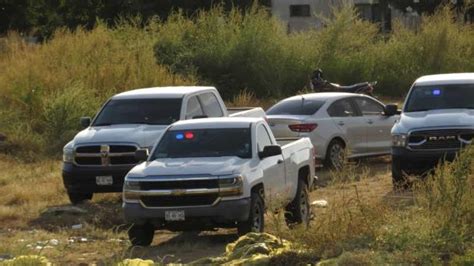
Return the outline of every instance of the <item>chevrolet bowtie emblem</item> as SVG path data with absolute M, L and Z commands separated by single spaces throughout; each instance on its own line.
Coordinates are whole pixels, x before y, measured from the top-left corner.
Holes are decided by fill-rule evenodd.
M 184 189 L 175 189 L 171 191 L 171 194 L 174 196 L 180 196 L 185 194 L 186 192 L 186 190 Z

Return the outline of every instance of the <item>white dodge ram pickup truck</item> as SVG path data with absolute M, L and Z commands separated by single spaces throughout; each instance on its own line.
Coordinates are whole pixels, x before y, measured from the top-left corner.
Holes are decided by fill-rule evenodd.
M 86 128 L 77 134 L 63 149 L 63 181 L 70 200 L 73 204 L 92 198 L 93 193 L 104 192 L 122 192 L 124 175 L 139 162 L 135 160 L 135 151 L 140 148 L 146 148 L 151 149 L 164 131 L 169 125 L 179 120 L 209 117 L 244 116 L 263 117 L 266 113 L 260 108 L 256 108 L 229 115 L 224 103 L 216 89 L 212 87 L 161 87 L 133 90 L 118 94 L 108 100 L 92 121 L 90 117 L 81 118 L 81 124 Z
M 394 126 L 392 130 L 392 172 L 393 184 L 395 189 L 403 188 L 409 185 L 406 179 L 406 175 L 417 174 L 422 174 L 431 169 L 441 160 L 452 160 L 461 148 L 473 143 L 474 137 L 474 73 L 460 73 L 456 74 L 444 74 L 424 76 L 416 80 L 407 96 L 400 119 Z
M 266 121 L 261 118 L 212 118 L 206 119 L 182 121 L 172 124 L 163 135 L 149 156 L 142 149 L 136 152 L 137 159 L 145 161 L 132 169 L 126 176 L 123 191 L 123 205 L 125 220 L 133 224 L 129 231 L 129 236 L 132 244 L 147 246 L 152 242 L 156 228 L 180 231 L 193 230 L 204 230 L 219 227 L 233 228 L 237 227 L 240 234 L 252 231 L 262 232 L 264 228 L 264 214 L 266 207 L 272 209 L 286 207 L 285 217 L 288 223 L 309 223 L 310 211 L 308 193 L 314 178 L 314 160 L 313 147 L 309 138 L 303 138 L 282 147 L 278 145 Z

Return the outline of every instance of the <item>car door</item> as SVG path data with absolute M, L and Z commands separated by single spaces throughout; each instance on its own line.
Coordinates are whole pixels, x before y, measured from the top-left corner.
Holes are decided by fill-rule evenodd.
M 275 200 L 279 200 L 278 197 L 284 197 L 285 181 L 285 173 L 283 156 L 281 155 L 264 158 L 260 160 L 260 168 L 262 169 L 264 178 L 265 186 L 265 194 L 267 198 L 272 201 Z M 263 150 L 265 146 L 272 145 L 272 142 L 269 133 L 263 124 L 258 124 L 256 128 L 256 146 L 257 154 Z
M 356 97 L 354 100 L 363 117 L 367 127 L 367 153 L 373 154 L 390 153 L 391 145 L 391 129 L 394 125 L 395 119 L 394 117 L 384 116 L 384 105 L 379 102 L 372 99 L 368 97 Z
M 328 108 L 328 113 L 334 123 L 341 133 L 346 142 L 346 146 L 349 157 L 365 153 L 366 151 L 367 140 L 366 135 L 366 124 L 362 117 L 355 106 L 351 98 L 345 98 L 336 101 L 331 104 Z

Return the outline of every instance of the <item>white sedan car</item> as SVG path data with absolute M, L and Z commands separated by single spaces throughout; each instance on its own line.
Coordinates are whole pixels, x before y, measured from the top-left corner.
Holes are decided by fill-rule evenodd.
M 317 159 L 324 162 L 328 167 L 339 168 L 342 164 L 344 158 L 351 158 L 386 155 L 391 153 L 391 128 L 399 117 L 396 105 L 386 105 L 372 97 L 360 94 L 346 93 L 312 93 L 292 97 L 282 100 L 267 110 L 266 114 L 270 126 L 276 138 L 282 143 L 303 137 L 309 137 L 314 145 Z

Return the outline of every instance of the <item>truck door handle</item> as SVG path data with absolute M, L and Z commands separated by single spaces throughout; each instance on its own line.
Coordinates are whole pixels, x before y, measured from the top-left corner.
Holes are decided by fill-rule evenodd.
M 277 162 L 277 164 L 279 164 L 283 163 L 283 160 L 281 159 L 280 158 Z
M 369 124 L 373 124 L 374 122 L 371 120 L 367 120 L 368 125 Z
M 342 121 L 339 121 L 338 125 L 343 126 L 346 124 Z

